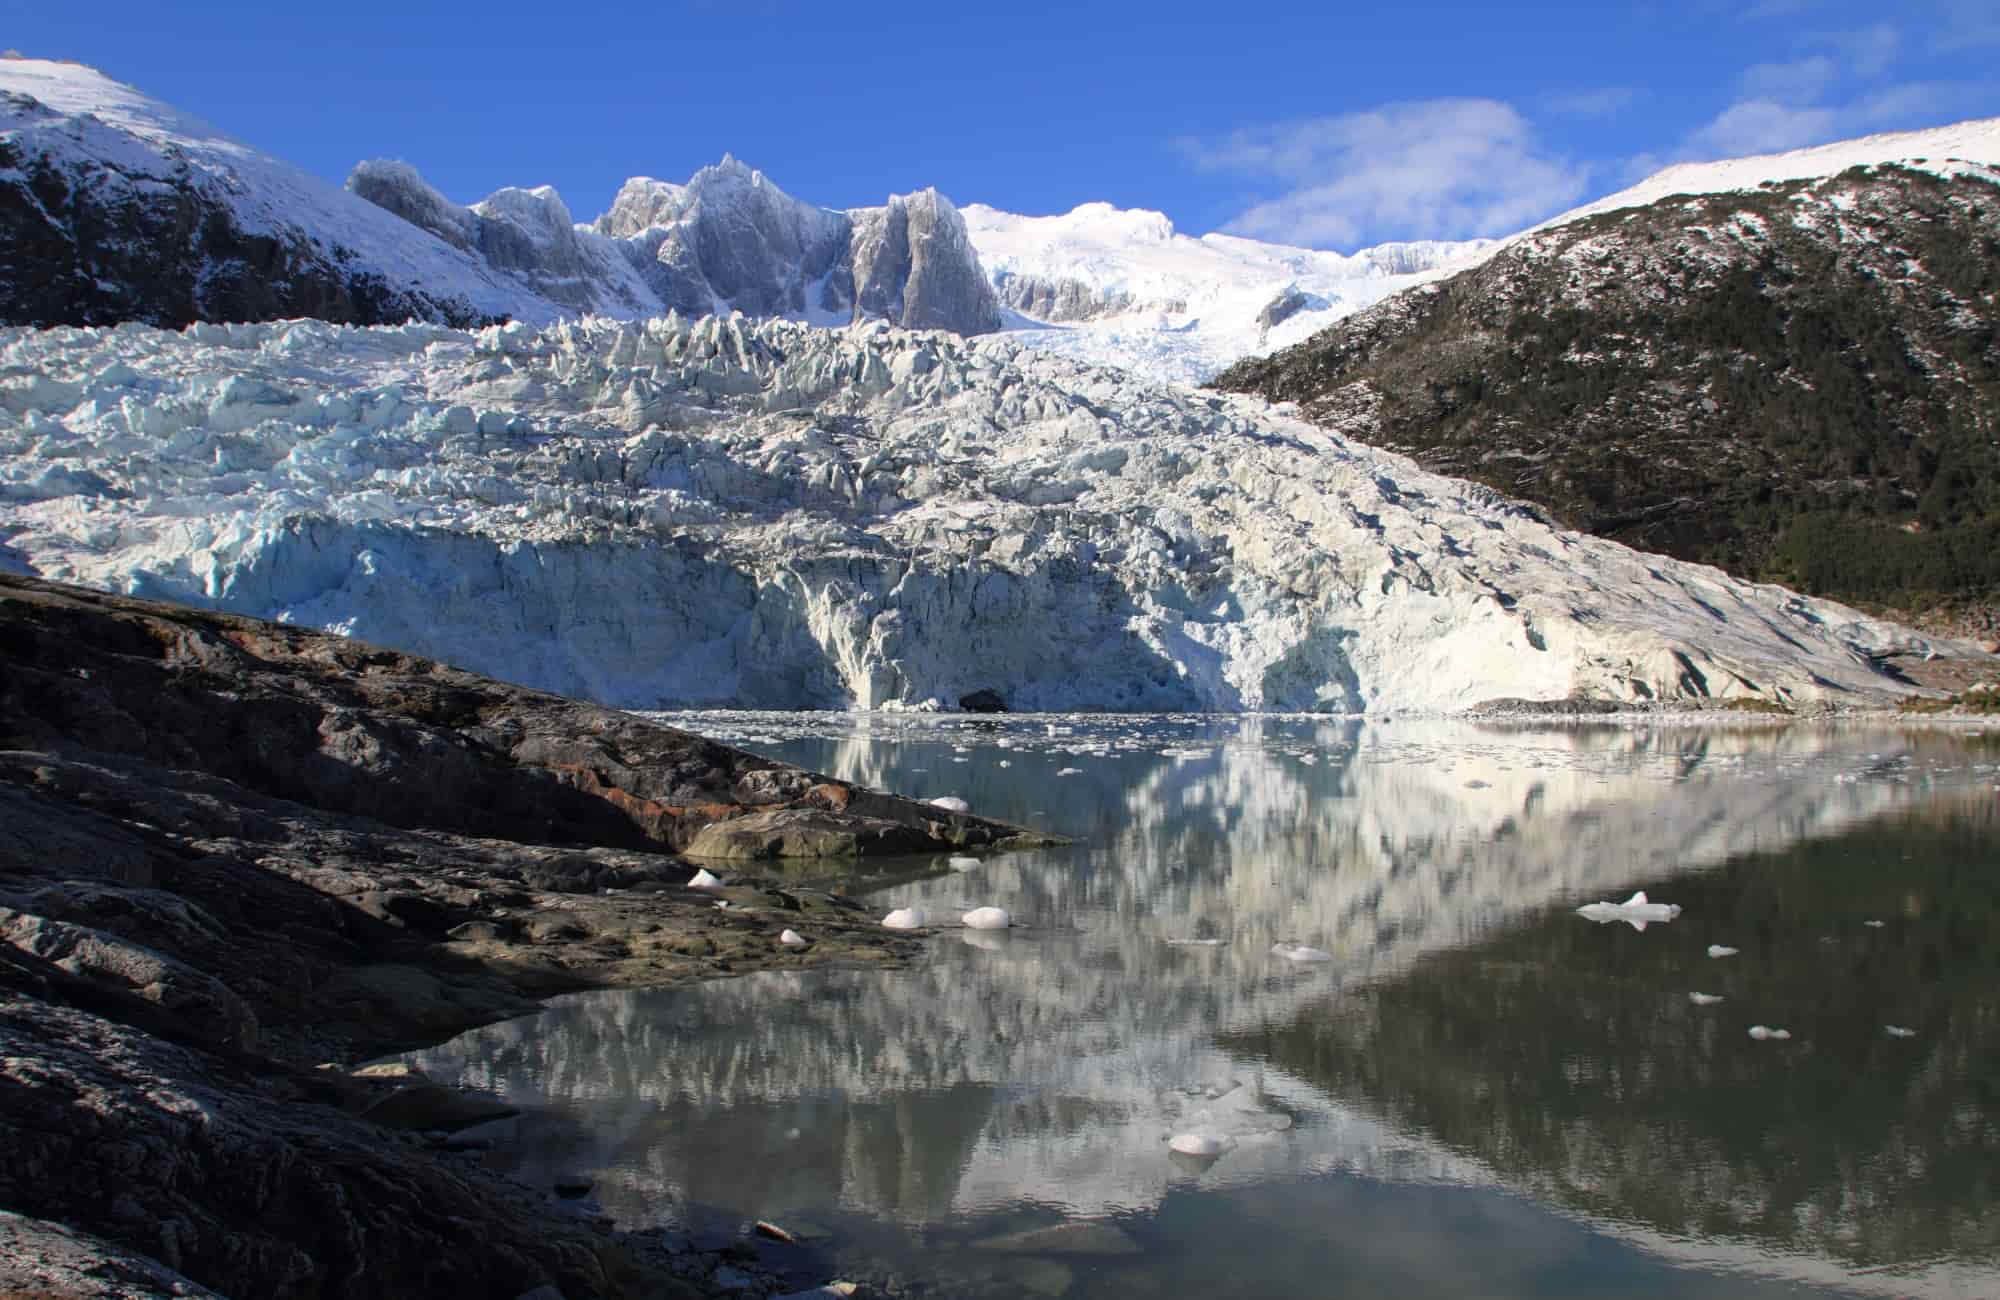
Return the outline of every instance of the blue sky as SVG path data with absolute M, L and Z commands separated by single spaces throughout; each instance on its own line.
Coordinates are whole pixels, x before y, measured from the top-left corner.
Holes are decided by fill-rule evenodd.
M 450 9 L 364 0 L 340 4 L 0 0 L 0 45 L 89 63 L 336 182 L 362 157 L 402 157 L 452 198 L 468 203 L 503 185 L 555 184 L 579 220 L 594 218 L 629 174 L 679 180 L 730 151 L 797 196 L 835 208 L 881 202 L 885 195 L 934 184 L 955 200 L 1043 214 L 1092 200 L 1163 210 L 1187 233 L 1215 230 L 1344 250 L 1385 239 L 1504 234 L 1677 160 L 1730 156 L 2000 113 L 2000 0 L 1762 0 L 1518 5 L 1410 0 L 1399 5 L 1091 4 L 831 4 L 781 0 L 665 0 L 643 7 L 501 0 Z

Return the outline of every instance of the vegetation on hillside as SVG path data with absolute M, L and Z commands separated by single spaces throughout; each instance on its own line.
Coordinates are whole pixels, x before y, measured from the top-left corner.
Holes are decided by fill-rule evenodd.
M 1310 419 L 1547 507 L 1567 526 L 1860 604 L 1918 609 L 2000 608 L 2000 186 L 1983 175 L 1944 176 L 1889 166 L 1603 214 L 1528 237 L 1477 269 L 1378 305 L 1282 353 L 1237 364 L 1216 385 L 1300 403 Z

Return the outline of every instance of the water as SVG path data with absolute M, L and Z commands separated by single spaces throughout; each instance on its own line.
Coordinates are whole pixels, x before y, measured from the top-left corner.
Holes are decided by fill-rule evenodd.
M 942 930 L 912 970 L 765 974 L 680 990 L 579 995 L 416 1056 L 435 1075 L 496 1087 L 528 1112 L 491 1159 L 533 1181 L 580 1169 L 620 1223 L 707 1229 L 761 1216 L 810 1231 L 826 1268 L 894 1269 L 950 1295 L 1732 1296 L 2000 1294 L 2000 738 L 1839 728 L 1502 730 L 1457 723 L 1185 718 L 928 718 L 707 714 L 679 723 L 859 783 L 925 797 L 957 793 L 982 812 L 1076 836 L 1071 848 L 986 857 L 970 872 L 933 860 L 875 865 L 848 885 L 874 908 L 1008 906 L 1022 926 L 1009 934 Z M 1685 910 L 1666 925 L 1592 924 L 1573 908 L 1639 890 Z M 1189 1131 L 1219 1136 L 1232 1148 L 1211 1163 L 1170 1154 L 1166 1139 Z M 1334 960 L 1301 966 L 1272 955 L 1281 940 L 1323 948 Z M 1787 1029 L 1790 1039 L 1752 1040 L 1751 1024 Z

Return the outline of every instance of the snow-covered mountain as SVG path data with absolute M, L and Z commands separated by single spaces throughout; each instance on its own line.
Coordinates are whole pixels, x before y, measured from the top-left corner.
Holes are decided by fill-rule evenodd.
M 86 66 L 43 60 L 0 58 L 0 320 L 18 323 L 115 323 L 132 319 L 174 325 L 196 320 L 304 316 L 356 322 L 417 318 L 470 324 L 507 316 L 542 321 L 555 318 L 560 307 L 491 272 L 483 263 L 371 205 Z
M 317 323 L 0 332 L 0 562 L 48 576 L 341 629 L 515 680 L 622 705 L 909 706 L 994 688 L 1016 709 L 1384 710 L 1465 708 L 1494 697 L 1884 699 L 1900 689 L 1869 656 L 1913 643 L 1908 631 L 1837 606 L 1557 530 L 1520 504 L 1331 435 L 1255 402 L 1192 392 L 1028 348 L 1012 338 L 673 317 L 459 331 L 422 325 L 356 330 Z
M 1094 363 L 1123 365 L 1157 378 L 1199 383 L 1244 356 L 1286 346 L 1403 288 L 1428 281 L 1475 261 L 1493 241 L 1388 243 L 1349 255 L 1276 245 L 1219 234 L 1191 237 L 1177 232 L 1165 214 L 1092 203 L 1058 216 L 1024 217 L 972 203 L 963 210 L 973 243 L 1022 341 Z
M 1129 365 L 1157 377 L 1199 382 L 1242 355 L 1294 342 L 1330 321 L 1475 256 L 1486 242 L 1393 244 L 1346 256 L 1222 236 L 1180 236 L 1162 215 L 1088 204 L 1060 217 L 1019 217 L 976 205 L 962 214 L 933 189 L 891 198 L 881 207 L 834 212 L 790 196 L 763 174 L 728 156 L 683 183 L 633 177 L 596 221 L 580 224 L 552 188 L 505 188 L 468 207 L 448 200 L 406 163 L 376 159 L 356 166 L 343 192 L 83 65 L 12 58 L 0 67 L 0 222 L 0 319 L 23 323 L 159 323 L 306 316 L 360 324 L 420 318 L 462 324 L 506 317 L 541 324 L 565 315 L 743 314 L 842 325 L 861 318 L 969 334 L 1010 326 L 1027 342 L 1089 361 Z
M 630 317 L 737 310 L 838 324 L 862 317 L 971 334 L 997 327 L 1000 313 L 955 208 L 933 189 L 893 198 L 883 207 L 836 213 L 798 201 L 732 158 L 681 186 L 635 180 L 597 226 L 578 225 L 552 189 L 503 189 L 470 208 L 453 205 L 404 163 L 364 163 L 343 191 L 85 66 L 42 60 L 0 59 L 0 320 L 30 324 L 255 320 L 304 316 L 359 324 L 417 318 L 465 325 L 506 318 L 538 323 L 585 313 Z
M 885 206 L 840 212 L 816 207 L 786 194 L 759 172 L 728 156 L 681 186 L 644 177 L 626 181 L 610 210 L 591 225 L 577 225 L 553 188 L 504 189 L 467 209 L 453 205 L 403 162 L 375 161 L 360 164 L 348 179 L 348 190 L 469 252 L 569 311 L 629 318 L 680 313 L 780 317 L 827 325 L 875 318 L 906 327 L 979 334 L 999 327 L 1001 316 L 956 208 L 934 189 L 890 198 Z

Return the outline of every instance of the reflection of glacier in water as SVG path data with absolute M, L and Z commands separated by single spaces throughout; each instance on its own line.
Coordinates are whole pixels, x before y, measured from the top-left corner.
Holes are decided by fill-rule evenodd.
M 1192 1187 L 1213 1195 L 1341 1175 L 1486 1187 L 1502 1176 L 1461 1136 L 1443 1141 L 1353 1083 L 1243 1043 L 1335 1013 L 1346 998 L 1397 986 L 1418 963 L 1546 920 L 1549 910 L 1645 887 L 1671 899 L 1674 877 L 1749 853 L 1783 850 L 1921 800 L 1960 800 L 1993 784 L 1993 763 L 1954 739 L 1839 730 L 1490 730 L 1444 722 L 1369 724 L 1277 719 L 941 719 L 723 715 L 699 719 L 702 729 L 866 785 L 967 797 L 981 811 L 1079 835 L 1074 848 L 992 857 L 970 872 L 943 872 L 872 894 L 871 907 L 922 906 L 947 917 L 978 903 L 1006 905 L 1023 926 L 1007 935 L 945 930 L 910 971 L 771 974 L 673 991 L 577 995 L 536 1017 L 478 1030 L 419 1058 L 431 1071 L 497 1087 L 533 1108 L 508 1156 L 523 1168 L 596 1168 L 602 1203 L 627 1222 L 673 1218 L 701 1205 L 743 1214 L 863 1214 L 933 1231 L 1040 1214 L 1145 1216 Z M 1229 1137 L 1236 1147 L 1205 1171 L 1168 1158 L 1166 1137 L 1192 1128 Z M 1644 935 L 1654 945 L 1708 943 L 1701 918 L 1692 915 Z M 1335 962 L 1301 969 L 1270 954 L 1281 939 L 1330 950 Z M 1463 1044 L 1443 1056 L 1463 1069 Z

